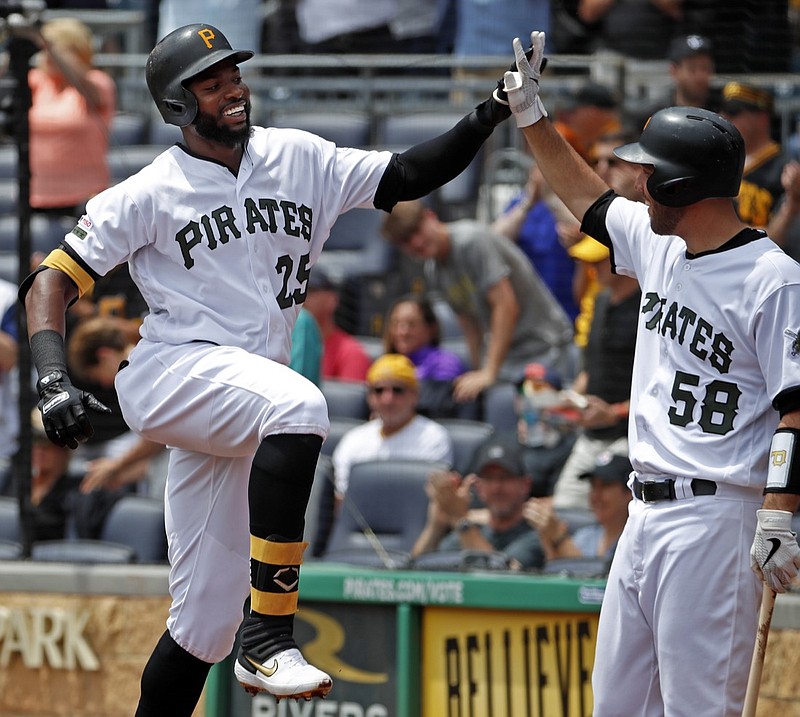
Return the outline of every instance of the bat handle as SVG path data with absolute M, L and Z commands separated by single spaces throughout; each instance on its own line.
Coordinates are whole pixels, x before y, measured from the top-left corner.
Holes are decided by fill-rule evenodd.
M 759 615 L 757 632 L 748 680 L 742 717 L 755 717 L 762 674 L 771 621 L 773 613 L 776 593 L 771 587 L 765 585 L 763 590 L 762 599 Z

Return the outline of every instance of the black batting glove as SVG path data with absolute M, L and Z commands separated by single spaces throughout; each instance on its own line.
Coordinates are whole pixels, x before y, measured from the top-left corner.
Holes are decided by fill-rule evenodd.
M 84 409 L 88 408 L 99 413 L 111 413 L 111 409 L 106 406 L 90 393 L 76 388 L 65 373 L 59 370 L 53 370 L 41 377 L 36 385 L 40 398 L 38 407 L 41 412 L 46 435 L 54 444 L 74 449 L 94 435 L 94 430 Z

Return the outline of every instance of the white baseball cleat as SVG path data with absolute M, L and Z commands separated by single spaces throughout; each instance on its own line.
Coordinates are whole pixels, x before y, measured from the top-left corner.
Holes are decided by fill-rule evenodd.
M 314 697 L 325 697 L 332 688 L 332 680 L 329 675 L 308 663 L 297 648 L 291 648 L 282 651 L 268 658 L 262 663 L 240 651 L 234 666 L 234 675 L 247 692 L 253 695 L 264 691 L 280 699 L 286 697 L 297 699 L 310 699 Z

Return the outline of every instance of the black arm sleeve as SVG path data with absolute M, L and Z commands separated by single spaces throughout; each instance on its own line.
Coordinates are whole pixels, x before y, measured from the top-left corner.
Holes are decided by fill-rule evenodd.
M 800 409 L 800 387 L 796 387 L 784 391 L 775 398 L 772 403 L 773 407 L 778 411 L 781 417 L 790 412 Z
M 480 106 L 463 118 L 451 129 L 439 136 L 414 146 L 403 152 L 394 155 L 382 177 L 375 195 L 374 204 L 376 208 L 390 212 L 396 203 L 422 197 L 456 177 L 470 164 L 485 141 L 495 128 L 481 122 Z

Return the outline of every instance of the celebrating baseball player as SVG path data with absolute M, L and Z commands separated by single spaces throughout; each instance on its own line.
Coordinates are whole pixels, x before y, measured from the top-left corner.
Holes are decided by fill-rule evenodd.
M 250 126 L 250 93 L 238 69 L 254 52 L 232 49 L 221 31 L 208 25 L 194 24 L 170 32 L 150 53 L 146 67 L 147 84 L 164 121 L 182 128 L 183 141 L 165 151 L 139 173 L 89 200 L 85 216 L 19 289 L 27 309 L 31 351 L 38 373 L 39 403 L 47 433 L 54 442 L 74 448 L 93 433 L 88 410 L 104 410 L 94 397 L 73 387 L 67 373 L 63 341 L 65 309 L 111 269 L 125 261 L 149 308 L 139 342 L 115 380 L 124 417 L 133 430 L 170 448 L 166 498 L 166 524 L 169 541 L 171 606 L 166 629 L 144 669 L 137 717 L 190 716 L 197 702 L 211 665 L 229 655 L 240 623 L 241 650 L 235 663 L 235 676 L 249 692 L 267 691 L 278 698 L 326 696 L 332 685 L 331 677 L 305 661 L 293 638 L 293 616 L 297 609 L 299 569 L 307 543 L 303 542 L 304 517 L 320 448 L 330 426 L 323 396 L 312 383 L 288 368 L 292 327 L 306 295 L 308 280 L 336 217 L 352 208 L 371 206 L 388 211 L 399 201 L 423 196 L 462 172 L 498 123 L 511 115 L 501 88 L 443 135 L 399 154 L 339 147 L 307 132 Z M 242 623 L 242 606 L 250 588 L 251 610 Z
M 553 129 L 538 92 L 545 35 L 533 32 L 531 60 L 526 59 L 518 39 L 513 41 L 518 71 L 505 73 L 507 100 L 546 179 L 589 234 L 610 247 L 613 271 L 638 278 L 642 295 L 630 406 L 631 500 L 628 520 L 613 561 L 601 611 L 593 678 L 596 717 L 671 716 L 731 717 L 741 714 L 755 637 L 761 584 L 750 565 L 768 589 L 783 592 L 800 567 L 800 551 L 789 521 L 800 499 L 800 268 L 763 233 L 739 222 L 734 206 L 744 163 L 743 139 L 733 125 L 710 111 L 688 107 L 667 107 L 652 116 L 636 142 L 615 149 L 616 156 L 639 167 L 637 186 L 645 202 L 629 201 L 610 190 Z

